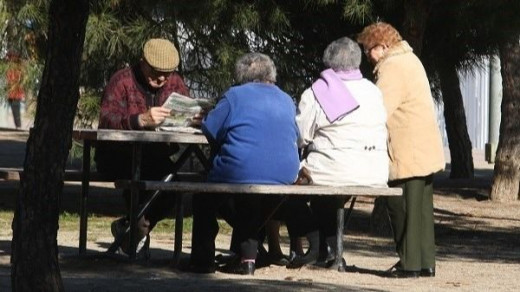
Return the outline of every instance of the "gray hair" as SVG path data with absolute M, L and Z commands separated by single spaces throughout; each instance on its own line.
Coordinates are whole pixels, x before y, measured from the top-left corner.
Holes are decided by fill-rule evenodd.
M 361 50 L 359 46 L 356 42 L 351 39 L 347 37 L 342 37 L 330 43 L 327 47 L 324 52 L 323 58 L 323 62 L 326 67 L 331 68 L 335 71 L 347 71 L 357 69 L 359 68 L 361 62 L 362 54 Z
M 241 84 L 249 82 L 269 82 L 276 83 L 276 68 L 273 62 L 270 57 L 264 54 L 258 53 L 247 53 L 238 59 L 235 64 L 235 79 L 236 83 Z

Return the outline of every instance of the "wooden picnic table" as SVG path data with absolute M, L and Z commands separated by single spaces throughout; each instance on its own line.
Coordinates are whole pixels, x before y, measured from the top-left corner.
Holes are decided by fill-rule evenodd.
M 201 133 L 191 132 L 159 131 L 112 130 L 110 129 L 73 129 L 73 139 L 83 142 L 82 176 L 81 183 L 82 188 L 80 206 L 80 226 L 79 251 L 80 255 L 86 254 L 87 228 L 87 212 L 88 194 L 90 179 L 91 148 L 96 142 L 101 141 L 122 142 L 131 144 L 133 149 L 132 160 L 131 181 L 140 181 L 140 174 L 142 145 L 146 143 L 167 143 L 186 144 L 185 148 L 174 163 L 174 168 L 171 173 L 175 175 L 188 159 L 193 155 L 194 153 L 205 169 L 209 169 L 209 162 L 200 146 L 208 144 L 207 139 Z M 138 200 L 138 196 L 139 190 L 132 188 L 131 193 L 130 224 L 130 239 L 136 232 Z M 132 240 L 130 243 L 130 258 L 135 258 L 135 244 Z

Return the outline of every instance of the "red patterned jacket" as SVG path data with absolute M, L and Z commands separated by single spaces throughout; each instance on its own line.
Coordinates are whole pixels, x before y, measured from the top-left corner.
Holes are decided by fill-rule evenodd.
M 142 113 L 146 112 L 150 107 L 162 105 L 172 92 L 176 92 L 188 96 L 189 92 L 184 82 L 181 77 L 177 72 L 173 72 L 164 86 L 157 90 L 153 91 L 147 84 L 138 65 L 119 70 L 113 75 L 105 89 L 102 100 L 100 112 L 99 124 L 98 129 L 107 129 L 142 130 L 138 123 L 137 116 Z

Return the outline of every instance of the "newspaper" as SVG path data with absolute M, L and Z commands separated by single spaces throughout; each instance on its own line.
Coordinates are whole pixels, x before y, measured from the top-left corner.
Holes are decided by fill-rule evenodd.
M 166 108 L 170 109 L 170 116 L 166 118 L 166 119 L 160 128 L 163 130 L 171 130 L 176 127 L 189 127 L 192 123 L 192 117 L 202 111 L 208 112 L 214 107 L 215 101 L 211 99 L 197 98 L 193 98 L 179 94 L 174 92 L 167 99 L 162 106 Z

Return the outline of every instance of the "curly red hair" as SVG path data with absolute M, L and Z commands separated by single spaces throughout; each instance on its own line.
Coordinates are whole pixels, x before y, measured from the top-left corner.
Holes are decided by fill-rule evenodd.
M 378 22 L 367 26 L 358 34 L 357 39 L 358 42 L 363 45 L 364 48 L 372 48 L 378 45 L 385 45 L 391 47 L 396 44 L 403 40 L 398 31 L 391 25 L 387 23 L 383 22 Z

